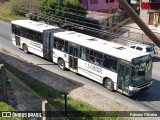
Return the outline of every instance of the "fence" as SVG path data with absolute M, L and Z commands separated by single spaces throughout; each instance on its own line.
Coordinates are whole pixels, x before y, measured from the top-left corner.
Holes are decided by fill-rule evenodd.
M 5 68 L 5 74 L 3 74 L 4 76 L 6 73 L 6 76 L 8 80 L 9 85 L 5 85 L 7 86 L 4 92 L 1 93 L 6 96 L 6 92 L 7 92 L 8 96 L 7 94 L 8 99 L 8 101 L 6 97 L 2 100 L 7 102 L 20 111 L 24 111 L 41 112 L 42 110 L 42 103 L 45 99 L 43 98 L 35 92 L 23 82 L 8 70 L 6 69 Z M 54 112 L 55 115 L 56 113 L 55 117 L 50 117 L 46 120 L 53 120 L 51 119 L 62 120 L 60 119 L 64 120 L 64 118 L 56 111 L 60 111 L 61 109 L 56 108 L 50 104 L 49 105 L 49 109 L 47 109 L 51 112 Z M 39 118 L 35 118 L 38 120 L 42 119 L 40 116 Z M 2 87 L 4 87 L 4 83 L 3 82 Z M 2 78 L 2 74 L 1 73 L 0 75 Z

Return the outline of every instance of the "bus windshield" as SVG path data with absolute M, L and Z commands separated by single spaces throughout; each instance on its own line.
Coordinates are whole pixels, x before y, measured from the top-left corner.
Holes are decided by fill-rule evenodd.
M 133 64 L 132 71 L 132 78 L 131 82 L 134 87 L 137 86 L 147 83 L 150 81 L 151 81 L 152 73 L 152 61 L 148 56 L 148 61 L 145 57 L 145 61 L 144 62 L 144 58 L 139 58 L 139 64 L 138 62 L 135 64 Z

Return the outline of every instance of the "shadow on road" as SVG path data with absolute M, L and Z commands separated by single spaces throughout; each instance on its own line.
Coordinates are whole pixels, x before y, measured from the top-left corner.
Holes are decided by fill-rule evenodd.
M 153 83 L 149 90 L 140 92 L 134 96 L 130 98 L 134 99 L 132 100 L 143 101 L 141 102 L 147 101 L 145 102 L 152 101 L 160 101 L 160 81 L 155 79 L 153 79 Z

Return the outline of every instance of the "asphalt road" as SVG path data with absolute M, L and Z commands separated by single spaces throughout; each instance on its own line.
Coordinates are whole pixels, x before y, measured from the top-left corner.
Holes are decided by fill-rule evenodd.
M 65 77 L 72 79 L 81 83 L 85 85 L 84 86 L 91 89 L 104 96 L 110 97 L 111 98 L 119 102 L 121 102 L 128 105 L 129 106 L 133 107 L 135 106 L 139 106 L 145 109 L 149 108 L 150 109 L 156 111 L 160 111 L 160 71 L 160 61 L 156 60 L 155 61 L 153 64 L 153 72 L 152 76 L 153 80 L 153 84 L 151 88 L 146 92 L 142 93 L 138 95 L 133 98 L 129 98 L 117 92 L 112 93 L 112 92 L 107 91 L 103 86 L 95 82 L 84 77 L 79 76 L 69 71 L 65 71 L 63 72 L 59 69 L 57 65 L 56 65 L 32 54 L 26 54 L 22 51 L 15 47 L 11 42 L 11 37 L 10 39 L 11 34 L 10 30 L 11 32 L 10 24 L 0 21 L 0 48 L 4 48 L 5 49 L 11 53 L 19 56 L 30 62 L 48 70 L 58 74 Z

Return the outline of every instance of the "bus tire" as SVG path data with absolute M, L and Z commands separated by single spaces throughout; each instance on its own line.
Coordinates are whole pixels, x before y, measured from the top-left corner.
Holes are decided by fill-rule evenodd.
M 112 80 L 108 78 L 104 80 L 104 87 L 110 91 L 112 91 L 110 92 L 114 91 L 114 84 Z
M 26 54 L 30 53 L 28 51 L 28 46 L 25 44 L 23 44 L 23 50 Z
M 61 70 L 65 70 L 66 68 L 65 67 L 65 63 L 63 59 L 59 59 L 58 61 L 58 65 Z

